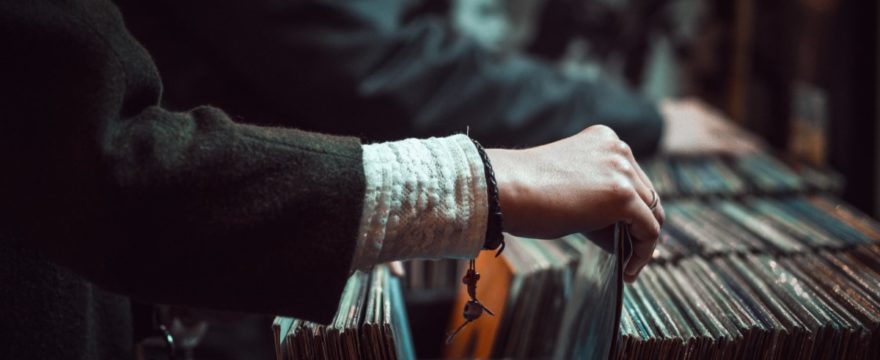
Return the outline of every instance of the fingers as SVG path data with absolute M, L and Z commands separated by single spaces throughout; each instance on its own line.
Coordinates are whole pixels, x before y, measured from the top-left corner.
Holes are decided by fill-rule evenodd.
M 623 141 L 618 140 L 615 146 L 618 153 L 625 157 L 629 164 L 629 168 L 627 170 L 629 178 L 630 177 L 635 189 L 639 196 L 649 207 L 656 202 L 656 206 L 652 210 L 653 214 L 662 228 L 665 218 L 665 213 L 660 203 L 659 195 L 655 191 L 651 181 L 642 169 L 636 160 L 629 146 Z
M 662 225 L 665 219 L 665 214 L 658 195 L 654 189 L 650 180 L 636 161 L 628 145 L 621 141 L 618 146 L 631 165 L 632 169 L 629 173 L 633 187 L 637 194 L 638 199 L 631 203 L 631 233 L 633 237 L 633 255 L 624 272 L 624 280 L 628 282 L 634 281 L 644 267 L 650 261 L 659 238 Z M 655 205 L 652 210 L 651 205 Z
M 608 127 L 600 125 L 588 127 L 585 131 L 594 133 L 597 136 L 607 141 L 611 146 L 611 151 L 622 158 L 617 161 L 612 161 L 611 165 L 616 167 L 617 171 L 626 177 L 639 197 L 646 206 L 649 207 L 657 201 L 653 209 L 648 208 L 655 220 L 661 227 L 665 219 L 665 212 L 659 202 L 659 196 L 654 189 L 650 180 L 641 168 L 635 158 L 629 145 L 625 142 L 619 139 L 614 131 Z
M 630 232 L 633 238 L 633 254 L 624 272 L 624 279 L 631 282 L 636 278 L 641 270 L 651 259 L 659 237 L 661 228 L 659 223 L 653 213 L 645 203 L 639 199 L 632 202 L 630 206 L 630 217 L 628 220 L 630 224 Z

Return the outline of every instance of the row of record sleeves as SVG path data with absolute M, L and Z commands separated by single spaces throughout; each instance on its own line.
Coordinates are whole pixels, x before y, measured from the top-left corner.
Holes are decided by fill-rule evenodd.
M 750 253 L 785 254 L 805 252 L 811 249 L 835 249 L 871 243 L 880 238 L 880 229 L 876 222 L 840 201 L 828 195 L 807 195 L 809 196 L 749 197 L 737 200 L 725 199 L 691 200 L 671 200 L 663 203 L 667 214 L 660 244 L 654 254 L 655 261 L 669 261 L 692 255 L 711 256 L 728 253 Z
M 767 195 L 818 193 L 836 193 L 843 187 L 843 181 L 839 175 L 827 169 L 822 169 L 796 161 L 783 162 L 763 152 L 737 156 L 726 156 L 714 155 L 662 157 L 650 158 L 640 162 L 643 169 L 651 180 L 660 197 L 665 200 L 664 207 L 674 215 L 667 218 L 669 222 L 679 224 L 681 229 L 667 232 L 665 236 L 669 243 L 661 258 L 676 257 L 695 251 L 726 251 L 728 247 L 757 250 L 768 248 L 773 251 L 797 251 L 800 247 L 796 245 L 785 235 L 769 235 L 765 238 L 770 244 L 756 242 L 747 235 L 736 237 L 723 230 L 718 236 L 735 239 L 728 242 L 714 242 L 715 246 L 726 247 L 718 250 L 707 245 L 699 237 L 689 236 L 693 228 L 712 221 L 719 211 L 728 216 L 740 217 L 749 228 L 761 227 L 758 222 L 746 220 L 769 212 L 769 217 L 777 218 L 772 222 L 804 223 L 800 218 L 806 211 L 806 221 L 826 221 L 825 212 L 836 211 L 828 209 L 828 202 L 810 200 L 823 208 L 818 210 L 805 208 L 798 200 L 785 200 L 781 205 L 787 209 L 775 215 L 770 208 L 779 205 L 761 199 Z M 463 262 L 452 260 L 419 260 L 404 263 L 407 275 L 404 285 L 414 296 L 443 294 L 458 287 L 463 271 Z M 679 199 L 708 198 L 722 199 L 739 198 L 749 198 L 748 205 L 758 207 L 754 212 L 742 211 L 741 203 L 720 201 L 714 204 L 694 205 L 682 202 L 680 207 L 670 206 L 668 199 Z M 819 242 L 837 242 L 840 240 L 829 240 L 824 231 L 815 231 Z M 813 231 L 815 226 L 788 226 L 796 231 Z M 834 206 L 847 206 L 833 199 Z M 715 204 L 720 205 L 724 209 L 712 209 Z M 783 219 L 778 218 L 784 214 L 790 215 Z M 844 240 L 858 234 L 849 234 Z M 696 208 L 707 211 L 701 214 Z
M 824 251 L 779 257 L 762 254 L 734 255 L 711 258 L 691 257 L 674 264 L 652 264 L 644 270 L 636 282 L 625 287 L 622 317 L 620 321 L 621 342 L 614 357 L 622 359 L 694 359 L 723 358 L 762 359 L 876 359 L 880 354 L 880 245 L 859 245 L 840 251 Z
M 832 171 L 811 166 L 805 163 L 796 161 L 784 162 L 764 153 L 754 153 L 740 156 L 689 156 L 659 157 L 640 161 L 640 165 L 651 180 L 659 195 L 664 198 L 684 196 L 735 196 L 745 194 L 763 194 L 821 192 L 836 193 L 843 187 L 843 181 L 840 175 Z
M 398 278 L 392 274 L 386 265 L 379 265 L 369 272 L 356 271 L 348 280 L 342 294 L 337 312 L 330 324 L 319 324 L 294 318 L 278 316 L 274 320 L 272 326 L 277 360 L 288 359 L 414 359 L 415 354 L 400 283 Z
M 635 283 L 624 285 L 618 340 L 611 357 L 631 359 L 694 358 L 845 358 L 877 358 L 880 332 L 880 224 L 828 195 L 780 197 L 775 199 L 715 200 L 711 199 L 668 201 L 668 219 L 688 219 L 684 221 L 668 221 L 663 231 L 665 240 L 655 250 L 655 261 L 648 265 Z M 594 336 L 566 336 L 566 314 L 578 313 L 582 307 L 595 306 L 578 300 L 596 289 L 582 286 L 578 276 L 589 240 L 580 235 L 551 241 L 510 237 L 505 252 L 498 259 L 482 256 L 476 260 L 484 288 L 478 288 L 478 298 L 499 316 L 476 321 L 443 353 L 446 358 L 596 358 L 594 353 L 580 351 Z M 447 329 L 453 330 L 461 321 L 459 311 L 453 311 Z M 460 290 L 455 310 L 467 300 L 467 295 Z
M 654 262 L 667 262 L 694 255 L 709 256 L 728 253 L 758 253 L 777 254 L 802 252 L 811 248 L 826 248 L 831 249 L 873 242 L 880 237 L 880 228 L 875 221 L 836 198 L 828 195 L 792 195 L 773 197 L 746 196 L 739 199 L 676 199 L 664 201 L 664 208 L 667 214 L 661 241 L 654 254 Z M 405 286 L 413 296 L 440 294 L 458 290 L 465 262 L 454 260 L 419 260 L 404 262 L 407 277 L 403 280 Z

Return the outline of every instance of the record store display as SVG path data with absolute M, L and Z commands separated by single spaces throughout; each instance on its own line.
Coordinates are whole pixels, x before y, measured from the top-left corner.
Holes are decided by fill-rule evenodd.
M 731 358 L 771 358 L 804 359 L 825 358 L 876 359 L 880 348 L 880 248 L 876 245 L 862 245 L 848 252 L 838 253 L 824 251 L 779 258 L 763 254 L 722 256 L 709 259 L 690 257 L 675 264 L 653 265 L 646 268 L 635 283 L 625 288 L 623 316 L 621 320 L 622 341 L 616 357 L 623 359 L 655 359 L 659 357 L 680 359 Z
M 597 359 L 718 358 L 835 358 L 880 359 L 880 224 L 833 197 L 841 182 L 836 175 L 810 167 L 791 168 L 766 154 L 738 158 L 698 157 L 646 160 L 645 169 L 663 194 L 667 218 L 653 262 L 646 267 L 635 283 L 622 285 L 622 302 L 614 302 L 613 292 L 585 285 L 578 268 L 596 262 L 584 246 L 593 243 L 579 235 L 554 241 L 509 238 L 507 251 L 498 259 L 482 255 L 477 261 L 484 280 L 477 293 L 497 317 L 479 320 L 444 350 L 445 358 L 593 358 Z M 612 339 L 602 338 L 615 331 L 590 329 L 590 321 L 578 318 L 579 313 L 602 311 L 618 315 L 619 335 Z M 460 306 L 466 299 L 461 290 L 448 329 L 460 320 Z M 585 299 L 598 293 L 611 299 Z M 596 350 L 610 347 L 610 353 Z
M 288 317 L 276 317 L 272 325 L 277 359 L 415 359 L 408 322 L 403 301 L 399 279 L 391 275 L 385 265 L 376 267 L 369 273 L 357 271 L 349 278 L 343 291 L 339 306 L 331 324 L 323 325 Z
M 500 257 L 480 256 L 475 263 L 481 277 L 476 289 L 479 301 L 492 312 L 462 326 L 462 308 L 470 299 L 461 281 L 467 262 L 458 260 L 422 260 L 405 263 L 407 277 L 400 281 L 381 265 L 369 273 L 356 272 L 349 280 L 332 324 L 322 325 L 278 316 L 274 325 L 277 359 L 322 358 L 406 359 L 415 357 L 400 285 L 404 285 L 408 301 L 445 295 L 454 302 L 446 324 L 417 324 L 416 329 L 438 326 L 456 335 L 440 350 L 444 358 L 658 359 L 755 358 L 769 359 L 880 358 L 880 224 L 834 197 L 842 185 L 839 177 L 825 170 L 783 162 L 763 153 L 738 157 L 685 157 L 649 159 L 642 164 L 662 197 L 667 216 L 659 246 L 635 283 L 623 284 L 621 276 L 630 252 L 626 226 L 616 226 L 612 235 L 571 236 L 551 241 L 507 236 L 506 248 Z
M 830 358 L 873 359 L 880 355 L 880 236 L 877 223 L 828 195 L 810 195 L 767 198 L 746 197 L 739 201 L 723 200 L 701 202 L 691 200 L 666 203 L 670 220 L 664 229 L 664 240 L 655 253 L 655 261 L 644 270 L 636 282 L 625 287 L 620 346 L 615 357 L 624 359 L 657 358 L 658 351 L 668 358 Z

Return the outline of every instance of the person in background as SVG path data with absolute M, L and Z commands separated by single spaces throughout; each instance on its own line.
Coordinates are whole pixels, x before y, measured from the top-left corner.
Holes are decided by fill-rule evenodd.
M 443 135 L 470 129 L 470 134 L 489 146 L 525 147 L 542 144 L 569 136 L 593 124 L 610 126 L 639 156 L 662 152 L 744 151 L 752 148 L 753 140 L 696 101 L 665 101 L 656 105 L 608 77 L 588 79 L 570 76 L 551 64 L 518 52 L 501 52 L 454 30 L 447 17 L 425 10 L 443 2 L 370 0 L 353 2 L 344 0 L 250 1 L 163 0 L 153 1 L 117 0 L 133 33 L 150 50 L 165 80 L 165 105 L 182 110 L 206 103 L 218 105 L 238 117 L 263 124 L 289 126 L 316 131 L 357 136 L 372 141 Z
M 236 122 L 220 108 L 201 105 L 185 112 L 162 108 L 162 80 L 148 52 L 128 33 L 118 9 L 108 1 L 1 0 L 0 5 L 0 42 L 5 52 L 0 58 L 0 161 L 8 171 L 0 182 L 0 319 L 0 357 L 15 359 L 119 359 L 133 356 L 129 296 L 155 302 L 288 315 L 325 323 L 332 317 L 349 271 L 392 260 L 439 257 L 470 258 L 487 246 L 485 240 L 492 236 L 488 208 L 496 201 L 504 211 L 505 230 L 517 235 L 550 238 L 577 232 L 591 232 L 621 221 L 631 223 L 635 254 L 624 273 L 631 282 L 649 260 L 665 217 L 651 184 L 637 164 L 631 148 L 608 126 L 592 126 L 560 140 L 521 150 L 484 149 L 465 135 L 364 144 L 356 139 L 268 125 L 250 117 Z M 488 196 L 496 185 L 500 197 Z M 291 97 L 305 108 L 312 104 Z

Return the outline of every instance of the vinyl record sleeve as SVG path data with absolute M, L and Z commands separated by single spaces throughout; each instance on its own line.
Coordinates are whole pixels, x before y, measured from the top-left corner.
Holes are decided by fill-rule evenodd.
M 623 295 L 623 271 L 632 254 L 632 242 L 627 225 L 617 224 L 614 228 L 613 238 L 611 242 L 600 240 L 586 243 L 575 278 L 575 284 L 571 301 L 567 304 L 560 330 L 554 359 L 609 359 L 615 356 L 619 343 L 619 332 Z

